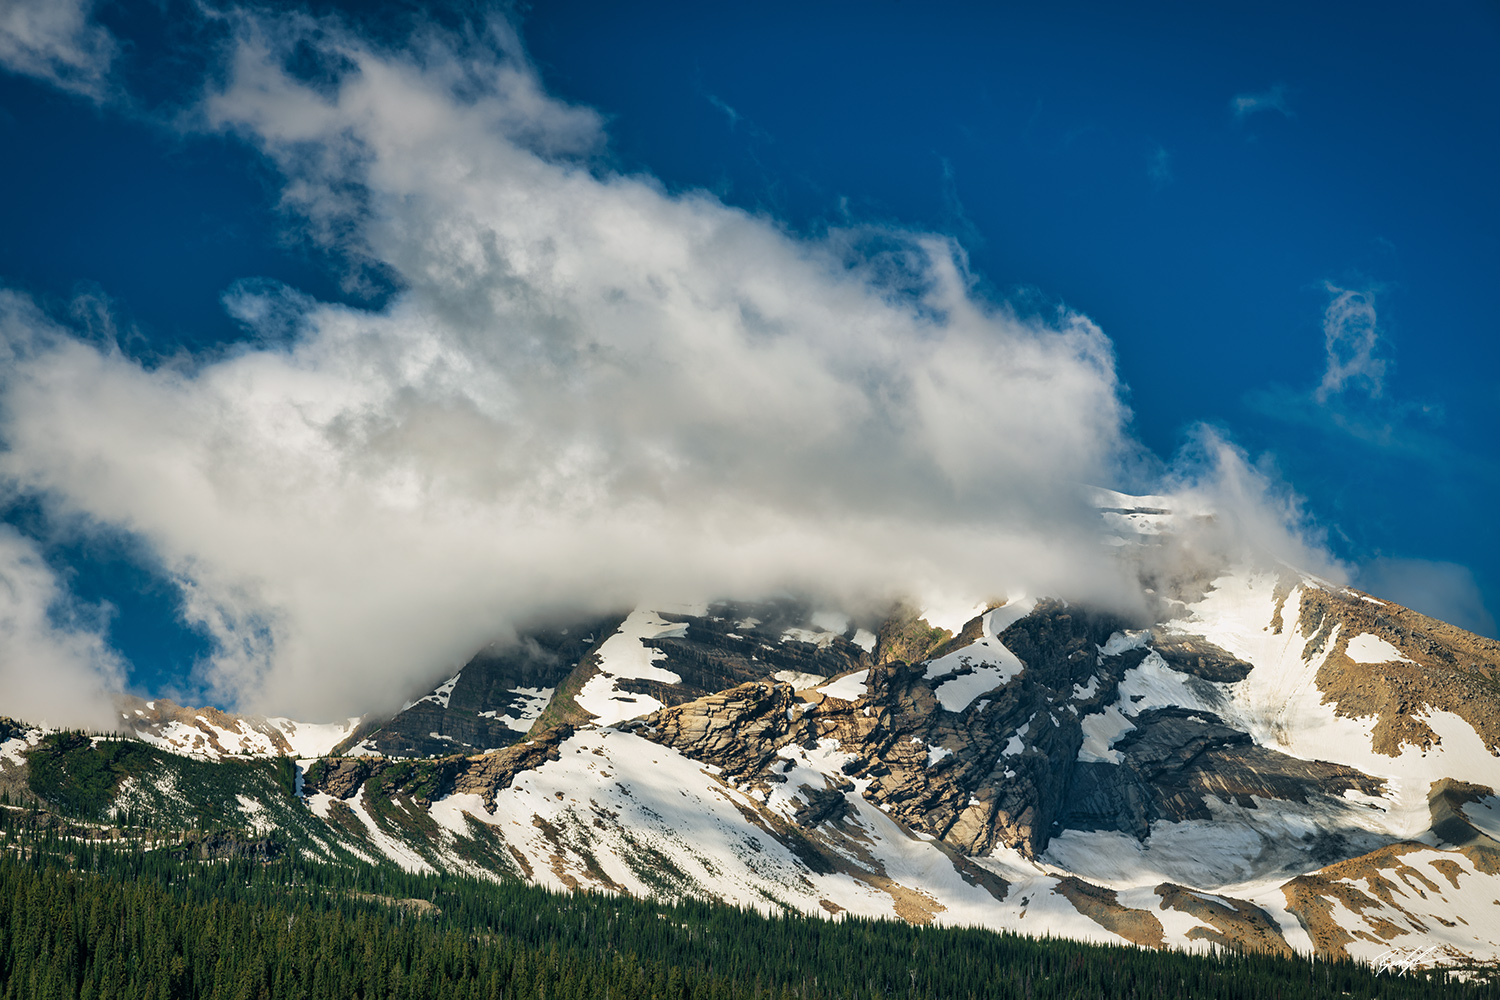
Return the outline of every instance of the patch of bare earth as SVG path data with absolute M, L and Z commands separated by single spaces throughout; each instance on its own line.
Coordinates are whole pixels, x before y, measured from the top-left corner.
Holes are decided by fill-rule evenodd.
M 547 859 L 553 872 L 570 890 L 577 890 L 582 884 L 569 869 L 570 856 L 578 865 L 579 873 L 588 880 L 615 892 L 624 893 L 629 892 L 605 873 L 595 857 L 587 848 L 565 842 L 562 831 L 555 825 L 539 815 L 533 814 L 532 825 L 539 830 L 554 850 Z
M 1425 898 L 1427 893 L 1442 894 L 1440 885 L 1402 859 L 1408 854 L 1433 852 L 1433 848 L 1421 843 L 1405 842 L 1385 846 L 1372 852 L 1293 879 L 1282 887 L 1290 910 L 1309 933 L 1319 954 L 1348 958 L 1347 945 L 1358 939 L 1382 945 L 1411 931 L 1382 914 L 1394 911 L 1402 916 L 1411 928 L 1426 931 L 1424 923 L 1400 904 L 1414 896 Z M 1365 926 L 1349 929 L 1341 926 L 1333 916 L 1336 903 L 1357 915 Z M 1453 852 L 1468 855 L 1468 850 Z
M 1163 927 L 1159 919 L 1149 911 L 1127 907 L 1120 903 L 1114 890 L 1087 883 L 1075 877 L 1070 876 L 1058 880 L 1055 891 L 1069 900 L 1077 911 L 1113 933 L 1142 947 L 1165 948 Z
M 1474 729 L 1489 750 L 1500 757 L 1500 643 L 1393 604 L 1372 602 L 1356 591 L 1304 587 L 1301 596 L 1300 632 L 1309 641 L 1304 655 L 1311 657 L 1333 644 L 1315 679 L 1325 703 L 1333 703 L 1337 715 L 1354 718 L 1377 717 L 1371 741 L 1376 753 L 1398 757 L 1406 745 L 1430 750 L 1440 739 L 1422 718 L 1430 708 L 1456 714 Z M 1346 654 L 1349 641 L 1366 632 L 1388 642 L 1411 662 L 1357 663 Z
M 1187 932 L 1187 938 L 1207 940 L 1232 950 L 1264 952 L 1288 956 L 1294 954 L 1275 923 L 1263 909 L 1245 901 L 1224 897 L 1212 899 L 1173 883 L 1164 883 L 1156 888 L 1156 894 L 1162 899 L 1161 908 L 1181 911 L 1209 925 L 1194 928 Z

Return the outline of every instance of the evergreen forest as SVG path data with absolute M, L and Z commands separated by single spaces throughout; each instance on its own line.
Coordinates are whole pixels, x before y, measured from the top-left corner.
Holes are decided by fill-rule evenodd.
M 0 1000 L 99 998 L 272 1000 L 817 1000 L 821 998 L 1012 998 L 1032 1000 L 1183 998 L 1298 1000 L 1309 997 L 1500 999 L 1500 987 L 1489 979 L 1465 983 L 1440 975 L 1379 973 L 1365 966 L 1223 952 L 1202 956 L 856 918 L 829 920 L 788 913 L 765 915 L 708 901 L 670 903 L 593 893 L 559 894 L 518 882 L 406 873 L 390 865 L 334 865 L 297 859 L 295 852 L 205 860 L 163 841 L 98 841 L 79 835 L 82 828 L 48 819 L 35 804 L 0 808 Z

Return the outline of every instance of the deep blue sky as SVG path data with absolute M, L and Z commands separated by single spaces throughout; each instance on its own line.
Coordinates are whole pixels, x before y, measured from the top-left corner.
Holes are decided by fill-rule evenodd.
M 1491 512 L 1500 486 L 1500 364 L 1494 294 L 1500 271 L 1500 9 L 1492 4 L 1259 5 L 1229 14 L 1222 5 L 812 3 L 735 5 L 551 0 L 522 11 L 521 32 L 549 90 L 605 114 L 617 168 L 656 175 L 669 189 L 702 188 L 800 231 L 872 219 L 953 234 L 986 293 L 1044 311 L 1062 303 L 1093 318 L 1114 342 L 1140 441 L 1165 461 L 1199 420 L 1217 425 L 1253 455 L 1266 455 L 1303 496 L 1337 556 L 1366 570 L 1356 582 L 1493 634 L 1500 605 L 1500 549 Z M 242 336 L 219 301 L 234 281 L 269 277 L 323 298 L 366 302 L 382 293 L 343 291 L 341 265 L 291 238 L 276 208 L 277 176 L 253 151 L 225 137 L 186 136 L 161 122 L 191 100 L 211 57 L 212 32 L 173 8 L 165 18 L 152 4 L 105 3 L 97 14 L 123 44 L 115 78 L 126 97 L 99 103 L 0 71 L 0 282 L 38 296 L 61 316 L 81 294 L 106 301 L 139 357 L 211 351 Z M 19 502 L 7 518 L 40 539 L 79 596 L 117 605 L 112 640 L 134 661 L 139 685 L 179 673 L 204 650 L 202 641 L 174 627 L 175 592 L 131 541 L 60 539 L 33 503 Z M 1378 313 L 1376 356 L 1388 365 L 1379 398 L 1350 392 L 1320 406 L 1311 400 L 1326 365 L 1322 326 L 1329 284 L 1370 293 Z M 413 7 L 360 8 L 363 27 L 398 37 Z M 1236 114 L 1236 98 L 1258 99 L 1256 110 Z

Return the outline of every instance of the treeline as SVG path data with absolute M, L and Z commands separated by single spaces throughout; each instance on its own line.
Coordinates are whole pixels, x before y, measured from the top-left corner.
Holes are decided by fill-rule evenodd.
M 268 865 L 242 859 L 211 863 L 183 861 L 164 851 L 142 851 L 70 840 L 53 828 L 20 835 L 12 825 L 0 865 L 0 998 L 200 998 L 340 1000 L 793 1000 L 829 998 L 1023 998 L 1029 1000 L 1088 998 L 1356 998 L 1500 997 L 1495 986 L 1448 983 L 1439 978 L 1379 976 L 1365 967 L 1224 953 L 1200 956 L 859 919 L 831 921 L 794 915 L 769 917 L 715 903 L 664 904 L 596 894 L 559 895 L 527 885 L 405 873 L 386 867 L 342 868 L 286 859 Z

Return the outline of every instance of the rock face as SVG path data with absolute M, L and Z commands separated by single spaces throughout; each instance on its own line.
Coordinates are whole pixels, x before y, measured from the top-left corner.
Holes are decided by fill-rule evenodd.
M 509 787 L 517 774 L 535 769 L 545 762 L 560 759 L 559 746 L 573 734 L 572 728 L 566 725 L 552 728 L 536 734 L 536 738 L 497 752 L 469 758 L 456 767 L 452 779 L 452 790 L 462 794 L 478 794 L 488 808 L 493 809 L 496 793 L 500 790 Z
M 1311 797 L 1341 798 L 1352 789 L 1370 797 L 1381 793 L 1385 783 L 1346 766 L 1303 760 L 1254 744 L 1248 734 L 1229 727 L 1209 713 L 1179 708 L 1152 709 L 1137 716 L 1136 727 L 1113 746 L 1123 758 L 1122 763 L 1078 762 L 1071 776 L 1068 806 L 1061 820 L 1062 827 L 1083 830 L 1117 830 L 1144 841 L 1155 821 L 1213 820 L 1209 801 L 1232 802 L 1248 810 L 1279 801 L 1306 804 Z
M 567 625 L 535 629 L 507 646 L 486 648 L 434 692 L 415 701 L 385 723 L 364 729 L 338 749 L 407 758 L 481 752 L 508 746 L 528 736 L 534 727 L 544 729 L 561 724 L 587 724 L 594 717 L 572 700 L 599 671 L 601 649 L 627 616 L 619 614 L 570 621 Z M 820 628 L 810 620 L 815 613 L 807 602 L 786 599 L 754 603 L 719 602 L 698 615 L 664 612 L 658 616 L 682 633 L 646 640 L 642 646 L 652 651 L 656 674 L 678 677 L 672 682 L 659 677 L 620 677 L 614 685 L 618 696 L 641 696 L 662 705 L 677 705 L 779 672 L 830 677 L 860 666 L 869 653 L 850 639 L 859 631 L 845 623 L 839 633 Z
M 777 782 L 778 751 L 789 744 L 812 745 L 831 739 L 853 756 L 843 773 L 867 781 L 863 795 L 914 830 L 939 838 L 961 854 L 982 855 L 1003 847 L 1038 858 L 1053 835 L 1067 829 L 1123 832 L 1143 841 L 1156 821 L 1212 820 L 1210 803 L 1223 801 L 1253 810 L 1279 801 L 1306 804 L 1310 798 L 1340 799 L 1349 791 L 1378 796 L 1385 783 L 1347 766 L 1300 759 L 1254 744 L 1250 736 L 1206 711 L 1176 707 L 1145 710 L 1112 747 L 1120 762 L 1080 761 L 1084 719 L 1118 697 L 1121 679 L 1150 654 L 1144 646 L 1106 655 L 1101 650 L 1120 622 L 1045 601 L 997 637 L 1027 665 L 1019 675 L 956 712 L 943 707 L 935 689 L 966 676 L 961 670 L 929 677 L 929 666 L 893 660 L 867 670 L 864 693 L 853 700 L 761 680 L 668 709 L 626 725 L 648 738 L 723 769 L 724 776 L 766 785 Z M 1169 647 L 1199 673 L 1235 677 L 1244 663 L 1202 639 Z M 815 811 L 821 789 L 808 789 L 809 809 Z
M 730 687 L 783 672 L 812 675 L 829 678 L 859 667 L 865 662 L 866 652 L 842 634 L 818 633 L 797 626 L 807 618 L 805 607 L 789 601 L 765 604 L 722 604 L 714 606 L 710 615 L 691 616 L 663 613 L 664 620 L 683 624 L 685 635 L 649 640 L 645 645 L 664 654 L 654 665 L 678 675 L 681 680 L 672 684 L 654 680 L 622 680 L 620 690 L 648 695 L 667 705 L 682 704 Z M 785 637 L 793 629 L 819 641 Z
M 1253 666 L 1199 636 L 1176 634 L 1158 628 L 1152 630 L 1151 647 L 1171 669 L 1212 682 L 1229 683 L 1245 680 Z
M 809 717 L 796 718 L 801 705 L 790 684 L 759 680 L 624 724 L 621 728 L 678 750 L 691 758 L 719 767 L 726 778 L 737 780 L 767 780 L 778 760 L 777 752 L 788 743 L 816 740 L 817 727 Z
M 509 645 L 488 647 L 470 660 L 450 681 L 402 710 L 388 721 L 361 734 L 340 749 L 346 752 L 357 744 L 365 752 L 407 758 L 472 753 L 509 746 L 525 738 L 550 701 L 556 689 L 618 625 L 623 615 L 580 618 L 563 625 L 535 629 Z
M 323 759 L 308 769 L 304 777 L 305 794 L 323 793 L 337 800 L 351 800 L 373 779 L 381 779 L 381 785 L 391 793 L 405 795 L 424 808 L 437 799 L 452 793 L 477 794 L 492 809 L 496 792 L 509 786 L 517 774 L 535 769 L 546 761 L 559 759 L 558 746 L 574 733 L 570 726 L 560 726 L 541 732 L 535 738 L 487 754 L 398 761 L 386 758 L 367 756 Z
M 231 859 L 248 859 L 264 863 L 275 860 L 283 854 L 283 847 L 272 839 L 266 838 L 246 839 L 230 834 L 220 832 L 194 836 L 171 848 L 171 853 L 181 858 L 202 861 L 215 861 Z
M 821 616 L 807 602 L 785 599 L 763 602 L 718 602 L 692 614 L 676 612 L 634 613 L 621 624 L 619 631 L 594 651 L 561 686 L 546 721 L 590 724 L 604 715 L 610 722 L 646 713 L 657 707 L 682 704 L 733 686 L 770 677 L 830 678 L 865 664 L 876 637 L 843 616 Z M 853 641 L 863 635 L 864 646 Z

